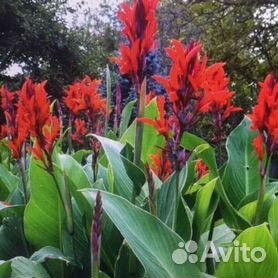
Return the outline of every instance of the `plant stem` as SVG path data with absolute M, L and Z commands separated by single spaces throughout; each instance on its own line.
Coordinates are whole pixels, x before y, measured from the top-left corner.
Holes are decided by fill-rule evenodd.
M 70 114 L 69 118 L 69 122 L 68 137 L 67 135 L 68 139 L 68 148 L 69 154 L 71 154 L 73 149 L 72 142 L 72 117 Z
M 265 194 L 266 189 L 266 185 L 268 178 L 268 173 L 271 157 L 272 156 L 268 155 L 266 161 L 265 166 L 263 170 L 261 170 L 261 182 L 259 191 L 258 196 L 257 205 L 256 209 L 255 220 L 254 224 L 257 225 L 260 223 L 261 214 L 263 206 Z
M 144 124 L 140 122 L 137 121 L 136 124 L 135 144 L 134 153 L 134 164 L 138 167 L 140 167 L 141 157 L 143 138 Z M 147 87 L 146 78 L 145 78 L 141 85 L 141 86 L 138 90 L 138 111 L 137 118 L 140 118 L 144 116 L 145 108 L 145 100 Z M 136 197 L 136 190 L 133 186 L 132 203 L 135 203 Z
M 207 258 L 206 261 L 206 265 L 208 274 L 213 275 L 215 271 L 215 267 L 213 258 Z M 215 213 L 214 215 L 211 222 L 208 238 L 208 242 L 211 242 L 213 240 L 213 236 L 214 228 L 216 220 Z
M 27 185 L 27 181 L 25 173 L 25 169 L 24 164 L 22 158 L 18 161 L 19 169 L 21 174 L 22 180 L 23 192 L 24 204 L 26 205 L 28 201 Z
M 179 187 L 180 175 L 180 171 L 177 171 L 176 174 L 175 192 L 175 206 L 173 216 L 172 230 L 176 231 L 178 218 L 178 213 L 180 198 Z
M 109 118 L 109 113 L 111 105 L 112 90 L 111 89 L 111 76 L 109 67 L 107 64 L 106 69 L 106 92 L 107 98 L 106 96 L 107 102 L 106 112 L 105 123 L 105 134 L 106 136 L 108 132 L 109 122 L 110 116 Z

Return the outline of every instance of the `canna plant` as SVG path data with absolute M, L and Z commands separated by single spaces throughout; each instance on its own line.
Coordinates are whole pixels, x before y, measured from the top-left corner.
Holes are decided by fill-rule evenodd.
M 241 117 L 243 110 L 233 105 L 235 92 L 231 91 L 224 63 L 211 64 L 200 43 L 196 42 L 186 45 L 174 39 L 166 52 L 172 64 L 168 76 L 154 76 L 152 82 L 160 83 L 165 94 L 147 91 L 146 64 L 148 55 L 157 49 L 157 27 L 156 10 L 159 4 L 158 0 L 136 0 L 131 4 L 123 4 L 118 14 L 124 26 L 123 34 L 125 38 L 119 58 L 113 59 L 119 66 L 122 75 L 130 79 L 137 91 L 137 118 L 131 123 L 131 114 L 134 102 L 128 103 L 120 114 L 121 98 L 118 94 L 116 108 L 110 106 L 111 89 L 107 79 L 108 99 L 101 94 L 100 81 L 87 77 L 66 88 L 63 100 L 51 100 L 47 95 L 46 82 L 36 83 L 28 78 L 18 92 L 10 92 L 6 86 L 1 88 L 0 104 L 5 113 L 5 122 L 0 128 L 0 277 L 49 277 L 54 278 L 77 277 L 100 278 L 104 277 L 197 278 L 209 277 L 224 278 L 276 278 L 278 274 L 278 218 L 277 181 L 271 177 L 269 169 L 278 146 L 278 81 L 275 73 L 270 74 L 260 86 L 258 102 L 251 114 L 244 117 L 239 125 L 229 133 L 230 120 L 234 115 Z M 194 133 L 204 120 L 210 124 L 213 135 L 209 143 Z M 256 254 L 263 251 L 263 260 L 256 261 Z M 249 248 L 247 253 L 239 252 L 244 246 Z

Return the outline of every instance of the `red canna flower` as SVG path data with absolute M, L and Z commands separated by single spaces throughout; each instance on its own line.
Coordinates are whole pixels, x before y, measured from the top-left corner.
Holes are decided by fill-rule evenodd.
M 158 132 L 159 134 L 163 136 L 167 139 L 168 138 L 170 134 L 170 130 L 167 118 L 166 119 L 165 104 L 165 99 L 163 96 L 159 96 L 158 98 L 157 96 L 157 106 L 160 114 L 159 119 L 154 120 L 147 118 L 139 118 L 138 121 L 139 121 L 154 127 Z
M 262 162 L 265 153 L 269 156 L 278 151 L 278 78 L 273 74 L 269 74 L 266 78 L 264 82 L 260 84 L 261 89 L 259 94 L 258 103 L 254 108 L 252 113 L 250 116 L 252 123 L 251 129 L 260 133 L 253 143 L 259 158 Z
M 226 75 L 224 68 L 225 63 L 219 63 L 213 65 L 206 69 L 204 73 L 201 77 L 203 79 L 199 83 L 204 92 L 204 97 L 201 104 L 201 111 L 205 113 L 211 113 L 215 114 L 220 113 L 223 120 L 227 120 L 231 115 L 232 113 L 241 112 L 243 108 L 237 107 L 232 106 L 232 100 L 236 93 L 230 91 L 228 87 L 229 83 L 229 80 Z
M 7 129 L 6 125 L 0 125 L 0 141 L 3 139 L 7 137 Z
M 221 141 L 224 134 L 225 129 L 224 123 L 230 118 L 232 114 L 237 113 L 242 111 L 242 108 L 233 106 L 232 101 L 235 95 L 235 93 L 229 90 L 229 78 L 227 78 L 224 68 L 225 63 L 217 63 L 207 68 L 197 79 L 199 79 L 198 83 L 199 88 L 203 91 L 203 98 L 200 104 L 200 112 L 207 114 L 211 114 L 213 118 L 212 123 L 215 129 L 215 134 L 214 141 L 218 143 Z
M 89 131 L 86 126 L 86 122 L 85 121 L 80 119 L 76 119 L 74 123 L 75 127 L 75 131 L 72 135 L 72 139 L 79 144 L 83 145 L 84 143 L 84 138 L 89 132 Z
M 66 105 L 69 109 L 73 115 L 78 116 L 83 112 L 88 116 L 89 120 L 93 122 L 93 121 L 106 113 L 106 99 L 101 96 L 98 90 L 101 82 L 100 80 L 91 80 L 88 76 L 80 82 L 76 82 L 74 85 L 70 86 L 68 90 L 66 91 L 66 95 L 64 99 Z
M 49 120 L 50 112 L 50 102 L 48 99 L 47 93 L 45 89 L 46 81 L 39 83 L 33 83 L 31 79 L 27 79 L 22 88 L 20 95 L 18 107 L 18 112 L 22 118 L 22 121 L 24 121 L 28 127 L 28 129 L 33 137 L 43 137 L 43 132 L 42 132 L 44 125 L 46 125 Z
M 151 168 L 158 177 L 163 181 L 165 181 L 173 172 L 173 167 L 171 161 L 168 156 L 166 151 L 164 150 L 160 150 L 155 154 L 150 156 L 150 157 L 152 161 L 150 166 Z
M 260 134 L 254 141 L 253 145 L 256 151 L 260 161 L 263 161 L 265 154 L 265 150 L 263 137 Z
M 51 105 L 49 100 L 45 89 L 46 81 L 41 83 L 34 83 L 29 79 L 27 79 L 23 86 L 21 91 L 19 95 L 18 110 L 17 114 L 20 119 L 21 124 L 24 124 L 34 140 L 34 146 L 28 149 L 34 154 L 35 159 L 41 160 L 47 169 L 51 170 L 52 166 L 51 158 L 54 148 L 56 142 L 59 137 L 61 125 L 59 120 L 56 116 L 52 116 L 51 111 Z
M 196 171 L 198 175 L 198 179 L 199 179 L 204 176 L 208 174 L 208 167 L 202 160 L 198 160 L 195 166 L 195 171 Z
M 6 125 L 3 131 L 5 134 L 1 134 L 1 136 L 6 135 L 8 138 L 8 145 L 12 152 L 12 158 L 19 160 L 22 156 L 22 150 L 25 143 L 27 139 L 28 131 L 27 133 L 27 128 L 25 124 L 22 120 L 21 116 L 16 109 L 15 99 L 16 93 L 9 92 L 7 88 L 2 87 L 1 92 L 1 106 L 4 111 L 5 116 L 6 120 Z M 2 128 L 0 132 L 2 133 Z
M 160 76 L 154 76 L 154 79 L 162 85 L 167 91 L 170 103 L 172 107 L 174 116 L 177 118 L 178 126 L 176 126 L 177 131 L 175 132 L 181 134 L 186 130 L 190 129 L 199 119 L 199 111 L 200 107 L 199 104 L 202 98 L 202 95 L 198 89 L 200 85 L 196 82 L 205 69 L 207 64 L 207 56 L 201 57 L 201 45 L 198 43 L 193 43 L 187 47 L 177 40 L 173 40 L 171 48 L 166 49 L 166 52 L 172 61 L 173 64 L 170 71 L 169 77 L 165 78 Z
M 121 74 L 129 76 L 138 87 L 143 82 L 145 71 L 146 58 L 149 53 L 157 48 L 157 44 L 156 37 L 158 26 L 156 15 L 156 10 L 160 0 L 135 0 L 134 4 L 131 6 L 125 3 L 121 5 L 121 8 L 118 14 L 120 21 L 124 24 L 123 34 L 127 40 L 127 44 L 122 44 L 120 47 L 121 57 L 112 59 L 119 65 Z
M 55 145 L 55 144 L 59 137 L 60 133 L 60 123 L 59 119 L 55 116 L 53 116 L 49 115 L 49 117 L 46 123 L 42 128 L 42 136 L 40 137 L 36 137 L 34 145 L 31 149 L 31 150 L 34 155 L 35 159 L 40 160 L 42 161 L 47 168 L 51 167 L 51 155 L 53 152 Z

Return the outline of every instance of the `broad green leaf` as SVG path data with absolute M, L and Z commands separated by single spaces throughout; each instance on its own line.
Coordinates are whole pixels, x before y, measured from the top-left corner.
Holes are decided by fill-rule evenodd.
M 132 112 L 136 103 L 136 100 L 132 100 L 134 101 L 129 102 L 124 108 L 121 115 L 121 120 L 119 130 L 119 137 L 121 138 L 128 128 L 129 123 L 131 118 Z
M 202 139 L 196 136 L 189 133 L 185 133 L 182 139 L 181 145 L 185 148 L 193 152 L 193 153 L 197 158 L 202 159 L 204 163 L 208 166 L 209 170 L 209 175 L 210 179 L 213 179 L 219 177 L 215 155 L 215 153 L 212 147 Z M 221 180 L 219 178 L 216 186 L 216 190 L 221 198 L 222 215 L 224 218 L 226 223 L 230 226 L 237 229 L 243 229 L 247 228 L 251 226 L 247 219 L 246 219 L 241 215 L 238 212 L 232 204 L 229 199 L 222 184 Z
M 28 277 L 39 278 L 50 278 L 49 274 L 47 272 L 41 264 L 32 261 L 23 257 L 17 257 L 11 260 L 11 262 L 12 273 L 11 274 L 11 278 L 24 278 Z
M 254 150 L 253 141 L 257 134 L 250 130 L 250 120 L 246 117 L 236 129 L 232 132 L 228 138 L 227 142 L 228 160 L 227 165 L 225 169 L 223 180 L 223 186 L 228 197 L 233 206 L 237 208 L 240 203 L 245 197 L 258 190 L 260 186 L 260 180 L 259 163 L 257 155 Z
M 172 227 L 173 217 L 174 205 L 175 205 L 173 200 L 175 199 L 175 190 L 177 179 L 177 173 L 175 173 L 167 179 L 160 187 L 158 190 L 157 197 L 158 218 L 163 222 L 170 227 Z M 187 175 L 187 166 L 186 168 L 185 166 L 179 174 L 179 187 L 181 193 L 186 183 Z
M 0 278 L 25 278 L 29 277 L 36 278 L 50 278 L 50 276 L 41 264 L 32 261 L 26 258 L 22 257 L 16 257 L 8 261 L 0 261 Z
M 99 136 L 95 136 L 101 143 L 105 153 L 109 162 L 109 166 L 108 171 L 110 171 L 110 180 L 108 177 L 108 181 L 110 184 L 110 188 L 113 188 L 112 192 L 124 197 L 127 199 L 131 200 L 133 187 L 133 182 L 130 178 L 126 170 L 126 165 L 123 161 L 126 159 L 120 154 L 124 146 L 118 142 L 109 139 L 104 137 Z M 129 165 L 130 167 L 130 162 Z
M 218 177 L 209 182 L 203 187 L 198 191 L 196 201 L 195 208 L 195 212 L 193 220 L 193 227 L 194 231 L 193 235 L 193 239 L 198 242 L 202 234 L 209 229 L 212 218 L 218 203 L 218 195 L 214 194 L 215 188 L 218 181 Z
M 70 179 L 75 187 L 76 190 L 79 189 L 91 187 L 90 181 L 89 178 L 84 170 L 80 164 L 74 159 L 70 155 L 62 154 L 58 154 L 59 164 L 59 166 L 65 173 Z
M 11 261 L 1 261 L 0 259 L 0 278 L 6 278 L 10 277 L 12 271 L 11 266 Z
M 172 257 L 173 252 L 178 249 L 179 243 L 184 243 L 181 237 L 180 237 L 159 220 L 145 211 L 133 205 L 125 199 L 113 194 L 102 192 L 103 204 L 104 210 L 122 234 L 130 247 L 143 265 L 145 269 L 147 277 L 165 278 L 166 277 L 182 277 L 186 278 L 201 277 L 206 277 L 200 271 L 195 264 L 187 262 L 183 264 L 177 264 L 173 262 Z M 88 191 L 83 191 L 84 196 L 95 195 L 95 191 L 92 190 Z
M 62 234 L 64 214 L 61 201 L 53 178 L 47 171 L 43 169 L 41 164 L 37 161 L 33 159 L 31 162 L 30 171 L 30 185 L 31 189 L 30 200 L 25 209 L 24 222 L 24 226 L 25 234 L 29 242 L 34 246 L 39 249 L 46 246 L 51 246 L 59 248 L 63 245 L 62 240 Z
M 144 127 L 143 139 L 141 159 L 144 163 L 150 162 L 150 155 L 153 154 L 157 153 L 159 149 L 159 147 L 163 147 L 165 143 L 164 138 L 158 134 L 156 130 L 152 127 L 148 125 L 145 124 Z M 134 148 L 135 137 L 136 131 L 135 133 L 136 127 L 136 120 L 135 120 L 124 133 L 120 140 L 120 142 L 124 144 L 128 143 L 132 145 Z M 159 113 L 157 107 L 156 99 L 153 99 L 147 106 L 145 110 L 145 116 L 146 118 L 155 119 L 159 118 Z
M 278 199 L 276 199 L 273 203 L 271 208 L 270 209 L 268 217 L 269 224 L 270 226 L 270 230 L 273 238 L 277 247 L 278 247 Z
M 251 202 L 240 208 L 239 212 L 251 223 L 253 223 L 256 216 L 257 203 L 257 199 L 256 201 Z M 264 201 L 261 213 L 261 217 L 260 217 L 262 222 L 267 221 L 269 211 L 274 201 L 275 197 L 276 196 L 272 195 L 266 194 L 268 195 L 265 195 Z
M 131 277 L 144 277 L 145 271 L 143 267 L 140 262 L 135 256 L 125 240 L 124 240 L 122 245 L 119 251 L 119 255 L 118 255 L 116 263 L 115 262 L 114 278 Z
M 61 260 L 68 264 L 76 265 L 73 259 L 64 255 L 61 251 L 61 250 L 54 247 L 48 246 L 46 246 L 32 254 L 31 258 L 30 256 L 30 260 L 31 260 L 38 263 L 43 263 L 47 261 L 48 260 Z
M 10 215 L 12 216 L 4 217 L 4 218 L 0 227 L 0 260 L 7 260 L 12 258 L 16 256 L 28 256 L 28 248 L 25 240 L 23 226 L 22 219 L 15 215 L 14 216 Z
M 2 200 L 3 201 L 7 199 L 9 194 L 10 194 L 19 186 L 20 180 L 17 176 L 13 175 L 6 167 L 0 164 L 0 200 Z
M 268 229 L 266 224 L 261 225 L 247 229 L 240 234 L 235 240 L 240 243 L 237 247 L 232 249 L 231 255 L 229 261 L 220 263 L 216 272 L 216 278 L 221 278 L 273 278 L 277 277 L 278 269 L 278 255 L 276 247 L 274 242 Z M 246 243 L 246 247 L 251 249 L 245 255 L 244 252 L 239 251 L 239 247 L 243 247 Z M 256 258 L 261 259 L 265 255 L 264 260 L 260 261 L 256 261 Z M 258 250 L 259 247 L 261 251 L 256 253 L 254 251 Z M 236 262 L 237 255 L 238 253 L 238 262 Z
M 215 226 L 213 232 L 213 236 L 212 240 L 214 245 L 218 247 L 226 245 L 234 240 L 235 236 L 234 232 L 228 226 L 224 224 L 219 224 L 221 225 Z M 203 241 L 206 242 L 208 241 L 209 231 L 205 233 L 201 237 Z

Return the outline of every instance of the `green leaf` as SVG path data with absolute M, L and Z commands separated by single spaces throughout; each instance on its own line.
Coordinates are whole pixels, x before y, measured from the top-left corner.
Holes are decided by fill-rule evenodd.
M 251 223 L 253 223 L 256 216 L 257 203 L 257 199 L 256 201 L 251 202 L 240 208 L 239 212 Z M 268 195 L 265 195 L 263 206 L 261 212 L 261 220 L 262 222 L 267 221 L 268 215 L 270 208 L 272 205 L 275 198 L 275 195 L 271 195 L 267 194 Z
M 177 174 L 175 173 L 167 179 L 160 187 L 158 190 L 157 199 L 158 214 L 158 218 L 171 228 L 172 226 L 174 208 L 174 204 L 175 205 L 173 201 L 175 198 L 175 186 L 177 178 Z M 179 176 L 179 187 L 181 193 L 186 183 L 187 177 L 187 167 L 184 167 L 180 173 Z
M 209 169 L 209 178 L 212 179 L 219 177 L 219 173 L 217 167 L 214 149 L 207 143 L 202 139 L 196 136 L 186 132 L 183 136 L 181 144 L 183 147 L 191 151 L 207 165 Z M 216 191 L 217 191 L 221 199 L 220 205 L 224 208 L 222 210 L 222 215 L 228 225 L 234 228 L 239 229 L 244 229 L 249 227 L 252 225 L 242 215 L 241 216 L 231 203 L 226 193 L 220 178 L 218 181 L 216 187 Z
M 75 190 L 91 187 L 91 184 L 89 178 L 86 173 L 82 167 L 74 158 L 69 155 L 63 154 L 58 154 L 57 160 L 58 158 L 59 162 L 59 168 L 63 169 L 63 170 L 67 176 L 72 182 L 75 188 Z
M 227 142 L 228 160 L 225 170 L 223 178 L 223 186 L 227 195 L 230 201 L 235 208 L 239 208 L 238 206 L 243 199 L 250 194 L 255 192 L 259 189 L 260 185 L 260 180 L 259 163 L 257 155 L 254 150 L 253 145 L 253 141 L 257 134 L 249 129 L 251 124 L 249 119 L 246 117 L 237 128 L 232 132 L 228 138 Z
M 119 137 L 121 138 L 128 128 L 129 123 L 131 118 L 132 112 L 136 103 L 136 100 L 132 100 L 134 101 L 129 102 L 124 108 L 121 115 L 121 120 L 119 130 Z
M 239 248 L 240 247 L 233 248 L 231 254 L 230 260 L 227 262 L 222 262 L 220 263 L 216 272 L 216 277 L 220 278 L 274 278 L 277 276 L 278 268 L 278 256 L 276 247 L 269 231 L 267 228 L 266 223 L 262 225 L 250 228 L 242 232 L 236 239 L 239 243 L 241 248 L 245 244 L 251 251 L 247 252 L 247 256 L 244 256 L 243 252 L 239 252 Z M 254 248 L 262 248 L 265 252 L 266 258 L 261 262 L 255 262 L 251 255 L 253 250 L 257 250 Z M 235 252 L 239 253 L 239 261 L 235 263 Z M 254 256 L 260 257 L 261 253 L 257 252 Z M 247 257 L 251 261 L 247 261 L 244 257 Z
M 6 167 L 0 164 L 0 197 L 3 201 L 7 199 L 9 194 L 10 194 L 19 186 L 19 182 L 20 182 L 19 178 L 11 173 Z
M 0 227 L 0 259 L 3 260 L 7 260 L 12 258 L 16 256 L 27 256 L 28 254 L 28 250 L 26 244 L 24 235 L 22 219 L 16 216 L 10 216 L 4 218 L 1 226 Z
M 12 271 L 11 266 L 11 261 L 0 261 L 0 278 L 6 278 L 10 277 Z
M 63 228 L 63 212 L 62 205 L 56 186 L 52 177 L 47 171 L 43 169 L 41 164 L 37 161 L 33 159 L 31 162 L 30 171 L 30 185 L 31 189 L 30 200 L 25 209 L 24 222 L 24 228 L 26 237 L 32 245 L 39 249 L 46 246 L 52 246 L 58 248 L 62 247 L 62 238 L 61 231 Z
M 200 237 L 203 233 L 209 229 L 212 218 L 218 203 L 218 196 L 214 194 L 215 188 L 219 178 L 215 178 L 217 179 L 214 179 L 209 182 L 198 191 L 196 201 L 195 208 L 195 212 L 193 220 L 193 227 L 194 231 L 193 235 L 193 239 L 197 242 L 199 241 Z
M 39 250 L 34 253 L 33 254 L 29 259 L 35 262 L 40 263 L 46 262 L 48 260 L 59 260 L 63 261 L 67 264 L 69 264 L 76 265 L 73 259 L 64 255 L 60 250 L 54 247 L 48 246 L 46 246 Z
M 159 147 L 163 147 L 165 143 L 165 141 L 163 137 L 158 134 L 156 130 L 152 127 L 148 125 L 144 125 L 143 142 L 142 147 L 141 160 L 145 163 L 150 162 L 150 155 L 153 154 L 157 153 Z M 120 140 L 120 142 L 124 144 L 128 143 L 132 145 L 134 147 L 135 142 L 136 126 L 136 120 L 135 120 L 126 131 L 123 135 Z M 148 118 L 153 119 L 157 119 L 159 116 L 159 112 L 157 106 L 156 99 L 153 99 L 147 106 L 145 110 L 145 117 Z
M 178 244 L 183 242 L 182 238 L 175 233 L 159 220 L 145 211 L 133 205 L 124 198 L 108 193 L 102 192 L 103 206 L 104 210 L 122 234 L 130 247 L 143 265 L 146 271 L 148 277 L 164 278 L 167 277 L 204 277 L 196 265 L 186 262 L 183 264 L 178 265 L 173 262 L 172 257 L 173 252 L 178 249 Z M 84 196 L 97 194 L 91 190 L 92 191 L 83 191 Z
M 271 233 L 276 245 L 277 248 L 278 246 L 278 199 L 276 199 L 273 203 L 271 207 L 269 212 L 268 219 L 270 227 L 270 229 Z
M 123 145 L 116 141 L 108 139 L 104 137 L 94 135 L 101 143 L 108 160 L 109 164 L 108 170 L 110 171 L 110 179 L 107 180 L 110 184 L 110 188 L 113 188 L 112 192 L 124 197 L 127 199 L 131 200 L 133 187 L 133 182 L 130 178 L 126 170 L 126 164 L 122 161 L 127 161 L 121 154 L 121 152 L 124 147 Z M 130 167 L 130 162 L 129 165 Z
M 26 258 L 22 257 L 16 257 L 8 261 L 0 261 L 0 278 L 24 278 L 28 277 L 37 278 L 50 278 L 49 274 L 47 272 L 41 264 L 32 261 Z

